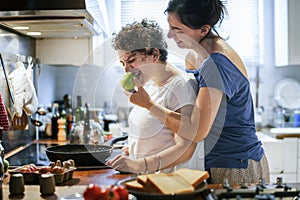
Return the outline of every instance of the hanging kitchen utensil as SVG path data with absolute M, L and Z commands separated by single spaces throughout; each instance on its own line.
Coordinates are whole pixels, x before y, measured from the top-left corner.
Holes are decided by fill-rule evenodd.
M 28 64 L 27 69 L 27 73 L 30 80 L 34 79 L 33 78 L 32 73 L 33 66 L 32 57 L 30 56 L 28 56 L 27 60 Z
M 22 115 L 20 116 L 18 116 L 15 112 L 13 115 L 12 120 L 12 124 L 13 130 L 27 130 L 28 128 L 28 118 L 26 113 L 23 109 L 22 111 Z M 15 103 L 14 100 L 14 98 L 11 91 L 8 78 L 7 77 L 6 69 L 5 68 L 4 63 L 1 52 L 0 54 L 0 57 L 1 63 L 5 77 L 6 83 L 7 83 L 8 91 L 10 97 L 13 104 Z
M 24 109 L 27 114 L 30 115 L 34 114 L 36 111 L 38 106 L 38 102 L 36 94 L 35 88 L 31 79 L 30 80 L 30 76 L 24 65 L 22 61 L 17 61 L 15 65 L 15 69 L 8 75 L 8 77 L 15 101 L 14 107 L 16 112 L 20 117 L 22 113 L 22 109 Z

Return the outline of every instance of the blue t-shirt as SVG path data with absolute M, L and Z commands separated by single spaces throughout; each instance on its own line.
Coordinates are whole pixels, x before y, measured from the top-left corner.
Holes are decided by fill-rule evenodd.
M 199 88 L 201 91 L 201 87 L 212 87 L 220 90 L 224 93 L 220 108 L 212 127 L 208 135 L 205 139 L 205 169 L 208 170 L 211 168 L 248 168 L 248 159 L 252 159 L 258 161 L 261 159 L 264 153 L 261 142 L 257 137 L 254 119 L 254 114 L 253 103 L 250 90 L 250 84 L 248 80 L 232 62 L 225 56 L 219 53 L 212 53 L 200 68 L 193 72 L 196 77 L 199 84 Z

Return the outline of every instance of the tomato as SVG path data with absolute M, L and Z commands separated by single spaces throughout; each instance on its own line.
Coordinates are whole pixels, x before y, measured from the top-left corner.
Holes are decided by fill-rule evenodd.
M 128 200 L 128 190 L 123 186 L 114 186 L 103 188 L 102 188 L 99 186 L 92 184 L 90 184 L 86 189 L 83 194 L 84 199 L 87 200 Z
M 86 189 L 83 194 L 85 200 L 109 200 L 109 190 L 101 188 L 102 187 L 92 184 L 90 184 Z
M 120 198 L 118 199 L 123 200 L 128 200 L 128 196 L 129 194 L 128 190 L 123 186 L 121 185 L 115 186 L 117 185 L 113 186 L 112 186 L 111 190 L 116 191 L 118 193 Z
M 109 191 L 109 200 L 120 200 L 120 196 L 118 192 L 112 188 L 110 188 Z

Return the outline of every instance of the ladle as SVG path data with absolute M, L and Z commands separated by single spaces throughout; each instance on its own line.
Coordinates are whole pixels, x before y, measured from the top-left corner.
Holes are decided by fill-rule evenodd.
M 31 118 L 31 123 L 34 125 L 39 127 L 43 125 L 44 124 L 40 121 L 36 119 Z
M 39 108 L 36 112 L 37 114 L 42 115 L 46 115 L 47 111 L 43 108 Z
M 39 127 L 43 125 L 43 124 L 40 120 L 36 119 L 35 119 L 31 117 L 31 123 L 34 125 Z M 35 114 L 40 115 L 46 115 L 47 112 L 46 111 L 44 108 L 39 108 L 35 113 Z

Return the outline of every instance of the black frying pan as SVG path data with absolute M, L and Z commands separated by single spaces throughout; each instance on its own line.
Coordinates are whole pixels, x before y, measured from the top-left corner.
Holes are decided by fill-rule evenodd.
M 65 161 L 70 159 L 74 160 L 75 164 L 75 166 L 101 166 L 105 165 L 106 159 L 108 159 L 109 158 L 111 154 L 113 149 L 111 146 L 101 145 L 91 145 L 71 144 L 67 144 L 65 145 L 53 146 L 49 147 L 46 149 L 46 153 L 50 161 L 55 162 L 58 160 Z
M 110 141 L 111 146 L 107 145 L 99 145 L 85 144 L 87 145 L 79 144 L 70 144 L 55 146 L 48 147 L 46 150 L 47 157 L 48 157 L 50 161 L 55 162 L 58 160 L 65 161 L 70 159 L 74 160 L 75 164 L 75 166 L 79 167 L 81 166 L 85 167 L 86 166 L 105 166 L 105 162 L 108 160 L 111 155 L 113 150 L 113 144 L 114 144 L 119 141 L 125 140 L 128 138 L 128 134 L 118 137 L 115 138 Z

